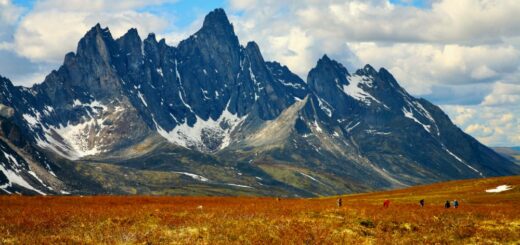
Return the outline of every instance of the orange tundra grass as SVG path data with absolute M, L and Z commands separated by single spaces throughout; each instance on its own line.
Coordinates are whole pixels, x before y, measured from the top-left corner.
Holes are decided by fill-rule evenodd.
M 512 177 L 448 182 L 393 191 L 342 196 L 343 206 L 338 208 L 336 204 L 337 197 L 310 199 L 287 199 L 244 197 L 148 197 L 138 196 L 40 197 L 0 196 L 0 244 L 126 244 L 130 243 L 161 244 L 331 244 L 339 243 L 348 244 L 370 243 L 381 244 L 454 243 L 483 243 L 520 244 L 520 176 Z M 485 190 L 503 184 L 514 186 L 512 190 L 500 193 L 486 194 Z M 444 201 L 458 199 L 460 208 L 443 209 Z M 390 207 L 385 209 L 381 205 L 385 199 L 391 200 Z M 424 198 L 427 204 L 422 209 L 417 202 Z

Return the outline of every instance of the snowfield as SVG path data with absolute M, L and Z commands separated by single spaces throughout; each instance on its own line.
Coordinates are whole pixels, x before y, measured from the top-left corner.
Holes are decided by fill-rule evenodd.
M 500 185 L 493 189 L 487 189 L 486 192 L 489 193 L 498 193 L 510 190 L 512 189 L 512 187 L 508 185 Z

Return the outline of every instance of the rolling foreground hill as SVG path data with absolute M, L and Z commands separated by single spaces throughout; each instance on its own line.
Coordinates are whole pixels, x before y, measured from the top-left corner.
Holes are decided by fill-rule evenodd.
M 302 199 L 251 198 L 241 197 L 180 197 L 104 196 L 46 197 L 0 196 L 0 244 L 73 244 L 77 243 L 88 244 L 311 244 L 519 244 L 520 237 L 520 176 L 512 177 L 477 179 L 447 182 L 392 191 L 342 196 L 344 206 L 336 207 L 336 198 Z M 459 208 L 444 209 L 445 200 L 459 200 Z M 386 199 L 391 200 L 389 208 L 382 208 L 382 202 Z M 419 199 L 425 199 L 426 205 L 422 209 L 418 204 Z
M 520 167 L 482 144 L 456 127 L 440 108 L 423 99 L 412 97 L 385 68 L 375 69 L 369 65 L 355 71 L 348 71 L 342 64 L 324 55 L 309 73 L 305 81 L 281 64 L 264 60 L 257 44 L 253 42 L 241 45 L 223 9 L 216 9 L 207 15 L 201 29 L 174 47 L 150 34 L 143 40 L 133 28 L 120 38 L 114 38 L 109 29 L 96 25 L 79 41 L 76 52 L 66 54 L 62 66 L 48 75 L 43 82 L 28 88 L 14 86 L 8 79 L 0 77 L 0 106 L 2 129 L 0 140 L 0 193 L 47 194 L 90 194 L 94 193 L 143 194 L 313 196 L 396 188 L 447 180 L 520 174 Z

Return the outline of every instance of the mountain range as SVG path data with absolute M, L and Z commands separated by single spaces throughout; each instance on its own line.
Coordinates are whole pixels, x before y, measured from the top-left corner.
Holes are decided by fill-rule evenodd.
M 76 51 L 66 54 L 62 66 L 48 75 L 43 82 L 28 88 L 13 85 L 7 78 L 0 77 L 0 186 L 0 193 L 45 194 L 135 194 L 317 196 L 395 188 L 455 179 L 511 175 L 520 173 L 520 167 L 479 142 L 459 129 L 439 107 L 406 92 L 388 70 L 382 68 L 378 70 L 369 65 L 355 71 L 349 71 L 340 63 L 324 55 L 309 72 L 305 81 L 278 62 L 265 61 L 256 42 L 241 45 L 223 9 L 217 9 L 206 15 L 201 29 L 174 47 L 150 33 L 143 41 L 135 28 L 115 40 L 108 29 L 96 24 L 79 42 Z

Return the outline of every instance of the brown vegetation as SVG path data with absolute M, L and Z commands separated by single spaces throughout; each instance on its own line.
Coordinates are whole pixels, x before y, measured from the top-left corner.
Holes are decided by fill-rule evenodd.
M 336 206 L 337 197 L 312 199 L 289 199 L 242 197 L 146 197 L 140 196 L 38 197 L 0 196 L 0 244 L 132 244 L 136 243 L 153 244 L 356 244 L 364 243 L 385 244 L 395 243 L 404 244 L 430 243 L 435 244 L 487 243 L 514 244 L 520 243 L 520 176 L 512 177 L 450 182 L 387 192 L 342 196 L 343 207 Z M 501 193 L 488 193 L 484 191 L 502 184 L 512 185 L 514 189 Z M 443 209 L 443 203 L 447 200 L 458 199 L 461 205 L 458 209 Z M 390 207 L 385 209 L 381 205 L 385 199 L 391 200 Z M 422 209 L 417 202 L 424 198 L 427 203 Z

